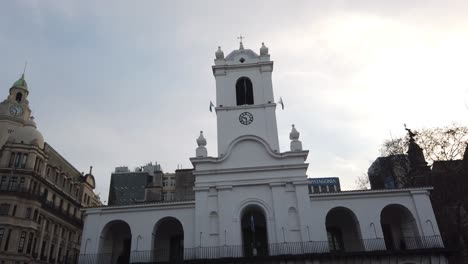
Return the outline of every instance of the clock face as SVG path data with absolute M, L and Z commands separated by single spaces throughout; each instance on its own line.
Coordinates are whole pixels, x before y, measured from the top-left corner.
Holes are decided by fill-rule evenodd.
M 248 112 L 244 112 L 240 114 L 239 118 L 239 122 L 244 125 L 248 125 L 252 123 L 254 118 L 252 114 Z
M 12 105 L 9 109 L 10 114 L 14 116 L 21 116 L 24 112 L 23 108 L 19 105 Z

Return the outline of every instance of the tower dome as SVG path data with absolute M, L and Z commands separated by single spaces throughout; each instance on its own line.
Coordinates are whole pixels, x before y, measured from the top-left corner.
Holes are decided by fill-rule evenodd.
M 44 149 L 44 139 L 41 133 L 37 130 L 36 125 L 34 121 L 34 118 L 31 117 L 30 119 L 26 121 L 23 127 L 17 127 L 9 139 L 10 142 L 18 143 L 22 143 L 31 145 L 35 145 L 42 149 L 43 147 Z
M 22 88 L 26 90 L 28 89 L 28 86 L 26 81 L 24 77 L 24 74 L 22 74 L 22 76 L 13 84 L 11 88 Z

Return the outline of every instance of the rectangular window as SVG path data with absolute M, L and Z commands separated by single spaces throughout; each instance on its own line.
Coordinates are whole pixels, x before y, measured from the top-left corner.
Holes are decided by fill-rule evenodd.
M 3 203 L 5 204 L 1 204 L 0 207 L 0 216 L 7 216 L 9 213 L 10 208 L 10 204 Z
M 45 258 L 45 254 L 46 246 L 47 245 L 46 241 L 43 241 L 41 249 L 41 253 L 40 256 Z
M 31 217 L 32 209 L 31 208 L 27 208 L 25 214 L 25 218 L 28 219 Z
M 0 244 L 1 246 L 2 242 L 5 230 L 4 228 L 0 228 Z
M 15 154 L 13 151 L 10 156 L 10 159 L 8 165 L 9 168 L 13 167 L 14 162 L 15 158 Z
M 18 247 L 18 252 L 21 253 L 23 252 L 25 242 L 26 238 L 26 233 L 24 230 L 21 234 Z
M 2 176 L 0 182 L 0 189 L 7 189 L 7 183 L 6 185 L 7 178 L 6 176 Z
M 21 157 L 22 157 L 21 153 L 18 153 L 15 158 L 14 166 L 15 168 L 19 168 L 21 163 Z
M 27 247 L 26 253 L 28 254 L 31 253 L 33 238 L 34 234 L 32 232 L 30 233 L 29 234 L 29 235 Z
M 13 207 L 12 216 L 15 216 L 16 215 L 17 205 L 14 205 Z
M 14 176 L 15 177 L 11 177 L 10 180 L 9 184 L 11 189 L 15 190 L 15 188 L 16 190 L 18 186 L 17 182 L 18 184 L 18 177 Z
M 319 186 L 313 186 L 313 193 L 319 193 L 320 191 L 320 190 Z
M 49 255 L 51 260 L 52 258 L 53 260 L 55 246 L 56 245 L 52 244 L 50 250 Z
M 23 156 L 21 164 L 21 168 L 25 168 L 26 166 L 28 155 L 29 154 L 23 154 Z
M 9 246 L 9 242 L 11 234 L 11 231 L 13 230 L 9 229 L 8 232 L 7 236 L 6 237 L 6 242 L 4 247 L 4 251 L 8 251 Z
M 22 188 L 24 187 L 25 183 L 25 179 L 26 178 L 22 177 L 20 179 L 19 187 Z
M 46 172 L 46 176 L 49 177 L 50 177 L 50 171 L 51 171 L 50 167 L 47 167 Z

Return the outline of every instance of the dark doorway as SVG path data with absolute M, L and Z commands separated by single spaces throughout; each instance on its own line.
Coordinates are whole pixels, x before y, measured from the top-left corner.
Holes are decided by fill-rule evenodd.
M 267 228 L 266 219 L 261 209 L 255 206 L 253 206 L 245 209 L 242 215 L 241 224 L 242 232 L 242 236 L 244 256 L 248 257 L 257 256 L 268 256 L 268 245 Z
M 99 252 L 99 263 L 110 263 L 125 264 L 129 263 L 130 259 L 131 241 L 131 231 L 129 226 L 126 222 L 119 220 L 108 222 L 101 233 L 102 240 L 101 240 Z
M 384 208 L 381 213 L 381 225 L 387 250 L 399 250 L 414 249 L 420 247 L 420 241 L 418 229 L 415 219 L 410 211 L 404 206 L 397 204 L 391 204 Z
M 328 239 L 329 244 L 329 248 L 331 252 L 351 252 L 362 251 L 363 249 L 359 224 L 355 215 L 352 211 L 347 208 L 343 207 L 335 207 L 329 211 L 326 217 L 326 228 Z
M 153 261 L 158 262 L 166 262 L 168 261 L 172 263 L 184 260 L 183 259 L 184 249 L 184 234 L 182 225 L 177 219 L 170 217 L 161 219 L 155 226 L 154 239 L 154 245 L 153 243 L 154 250 Z

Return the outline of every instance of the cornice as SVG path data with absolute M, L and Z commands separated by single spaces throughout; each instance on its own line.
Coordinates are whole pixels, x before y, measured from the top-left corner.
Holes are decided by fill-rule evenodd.
M 359 198 L 369 196 L 393 196 L 398 195 L 403 193 L 411 196 L 417 194 L 422 194 L 429 195 L 429 193 L 434 187 L 420 187 L 418 188 L 413 188 L 391 189 L 365 190 L 358 190 L 346 191 L 323 193 L 317 193 L 309 194 L 310 200 L 319 200 L 338 199 L 342 199 L 342 197 L 354 198 Z

